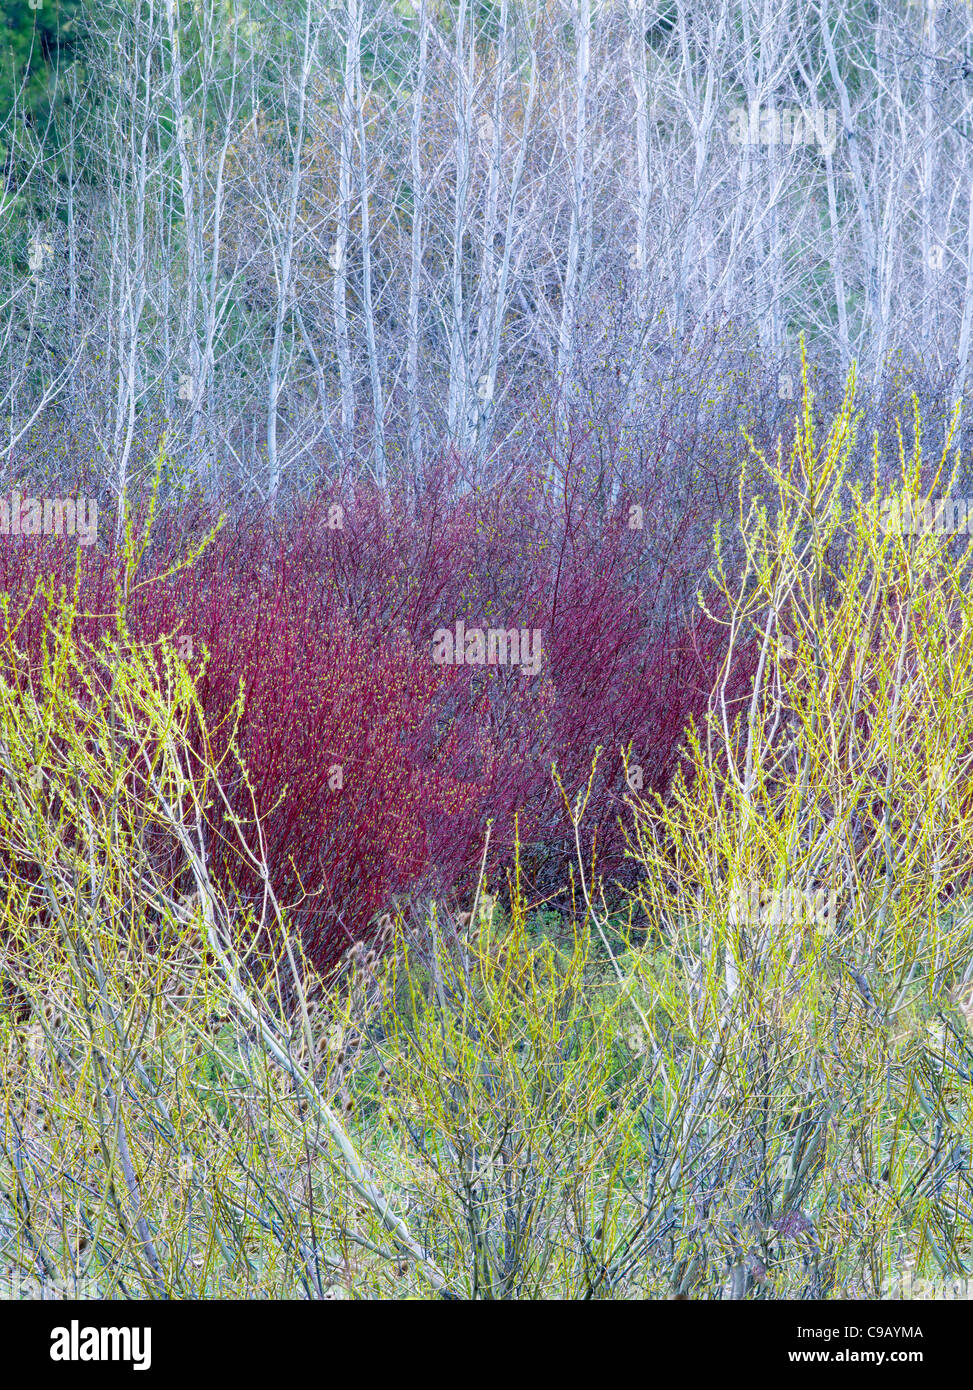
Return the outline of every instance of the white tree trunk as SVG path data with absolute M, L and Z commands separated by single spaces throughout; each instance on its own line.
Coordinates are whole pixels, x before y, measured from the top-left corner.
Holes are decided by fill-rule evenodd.
M 557 389 L 558 396 L 556 449 L 561 450 L 574 386 L 574 359 L 583 228 L 587 217 L 588 189 L 588 98 L 590 74 L 591 32 L 591 0 L 575 0 L 575 114 L 571 163 L 571 208 L 557 345 Z

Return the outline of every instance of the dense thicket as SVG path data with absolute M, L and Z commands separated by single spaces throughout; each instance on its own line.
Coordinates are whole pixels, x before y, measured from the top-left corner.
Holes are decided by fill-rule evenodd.
M 678 489 L 697 466 L 686 436 L 732 442 L 761 415 L 788 413 L 797 382 L 796 341 L 802 332 L 834 407 L 852 357 L 875 424 L 891 400 L 918 389 L 931 444 L 941 439 L 943 414 L 965 397 L 973 308 L 971 8 L 931 0 L 853 5 L 787 3 L 755 13 L 750 0 L 658 4 L 648 0 L 293 0 L 273 6 L 236 0 L 90 0 L 84 5 L 5 6 L 13 42 L 0 93 L 0 390 L 5 474 L 79 478 L 116 506 L 164 432 L 176 481 L 266 498 L 305 492 L 336 473 L 420 482 L 446 449 L 475 481 L 505 477 L 512 451 L 560 467 L 571 420 L 592 430 L 597 450 L 614 458 L 613 488 L 643 486 L 637 462 L 648 438 Z

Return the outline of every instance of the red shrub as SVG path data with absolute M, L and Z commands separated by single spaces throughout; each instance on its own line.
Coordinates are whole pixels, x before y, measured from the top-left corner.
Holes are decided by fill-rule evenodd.
M 704 570 L 708 517 L 688 505 L 675 512 L 660 492 L 608 502 L 578 453 L 554 482 L 522 472 L 486 491 L 460 493 L 448 468 L 432 473 L 419 494 L 343 486 L 275 518 L 267 512 L 238 513 L 191 569 L 139 590 L 129 611 L 133 634 L 146 641 L 177 632 L 210 655 L 198 689 L 211 729 L 226 719 L 243 679 L 246 706 L 238 743 L 249 773 L 278 898 L 300 907 L 307 944 L 321 965 L 332 963 L 396 892 L 449 889 L 478 860 L 487 819 L 494 818 L 494 868 L 507 863 L 516 812 L 529 873 L 554 852 L 557 880 L 573 847 L 551 763 L 572 793 L 587 782 L 596 747 L 603 747 L 585 830 L 597 834 L 601 871 L 617 875 L 625 871 L 624 841 L 617 824 L 625 791 L 621 749 L 641 768 L 644 786 L 665 790 L 676 767 L 685 722 L 702 711 L 723 650 L 720 633 L 688 602 Z M 467 627 L 539 630 L 543 656 L 536 676 L 511 666 L 436 665 L 432 656 L 434 632 Z M 0 585 L 22 612 L 36 576 L 44 572 L 69 585 L 75 557 L 65 542 L 24 540 L 0 546 Z M 116 567 L 110 548 L 80 554 L 86 636 L 111 622 Z M 208 519 L 201 512 L 157 525 L 141 578 L 161 572 L 187 533 L 198 536 Z M 218 869 L 246 901 L 260 899 L 260 879 L 229 849 L 218 850 Z M 36 609 L 27 616 L 17 643 L 36 657 L 40 618 Z M 242 779 L 230 789 L 234 812 L 247 820 L 252 810 Z

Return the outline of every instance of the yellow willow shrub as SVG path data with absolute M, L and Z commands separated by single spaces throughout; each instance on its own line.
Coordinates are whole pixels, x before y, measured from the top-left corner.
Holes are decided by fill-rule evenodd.
M 274 900 L 257 828 L 233 822 L 239 846 L 269 884 L 263 921 L 244 915 L 215 887 L 208 866 L 219 849 L 207 812 L 226 799 L 192 675 L 164 640 L 156 650 L 131 641 L 124 621 L 140 549 L 130 534 L 115 630 L 90 647 L 78 635 L 77 595 L 48 593 L 42 660 L 27 682 L 10 625 L 0 649 L 0 852 L 5 870 L 0 928 L 0 1197 L 0 1297 L 26 1287 L 107 1297 L 331 1296 L 347 1277 L 348 1219 L 376 1257 L 364 1279 L 373 1287 L 391 1279 L 402 1256 L 425 1288 L 442 1289 L 444 1283 L 360 1158 L 333 1104 L 334 1068 L 317 1081 L 291 1052 L 281 996 L 300 994 L 308 975 L 287 920 Z
M 713 577 L 726 601 L 731 645 L 704 722 L 688 738 L 686 764 L 666 804 L 634 799 L 634 848 L 645 869 L 640 902 L 668 948 L 668 967 L 654 989 L 655 1018 L 670 1020 L 658 1038 L 671 1087 L 692 1098 L 680 1121 L 685 1144 L 681 1173 L 684 1283 L 727 1268 L 729 1292 L 767 1294 L 784 1289 L 873 1295 L 892 1285 L 905 1257 L 918 1277 L 968 1273 L 973 1263 L 971 1152 L 973 1046 L 960 1004 L 971 977 L 973 833 L 973 607 L 970 539 L 891 526 L 887 519 L 922 513 L 919 454 L 907 457 L 900 427 L 900 480 L 887 498 L 876 485 L 868 492 L 844 473 L 855 424 L 853 374 L 841 410 L 823 439 L 816 438 L 805 365 L 803 401 L 789 455 L 750 460 L 740 490 L 741 574 L 730 581 L 719 541 Z M 751 695 L 731 708 L 726 678 L 745 648 L 758 655 Z M 949 437 L 932 488 L 948 485 Z
M 199 712 L 191 677 L 165 644 L 158 653 L 128 640 L 124 616 L 143 545 L 128 529 L 115 629 L 94 646 L 80 640 L 77 594 L 47 592 L 41 660 L 28 674 L 8 615 L 0 651 L 0 853 L 5 871 L 0 931 L 0 970 L 3 976 L 0 1143 L 0 1182 L 11 1218 L 1 1233 L 11 1293 L 30 1279 L 42 1289 L 106 1296 L 197 1292 L 210 1281 L 202 1250 L 227 1248 L 208 1195 L 194 1197 L 200 1170 L 211 1168 L 215 1191 L 232 1174 L 228 1156 L 212 1143 L 213 1058 L 221 1048 L 205 1034 L 227 1015 L 224 996 L 178 899 L 188 874 L 170 823 L 194 777 L 204 799 L 210 774 L 205 762 L 170 756 L 175 730 L 182 741 Z M 197 1241 L 182 1236 L 188 1209 L 196 1208 Z
M 417 934 L 400 929 L 382 977 L 383 1016 L 374 1146 L 386 1156 L 387 1186 L 402 1192 L 438 1262 L 462 1296 L 475 1299 L 599 1298 L 640 1296 L 651 1281 L 653 1199 L 644 1197 L 644 1145 L 640 1137 L 641 1064 L 626 1040 L 627 1011 L 618 990 L 601 988 L 592 979 L 592 923 L 583 913 L 560 949 L 549 940 L 532 939 L 519 874 L 511 886 L 509 918 L 495 905 L 470 936 L 438 917 L 435 904 Z

